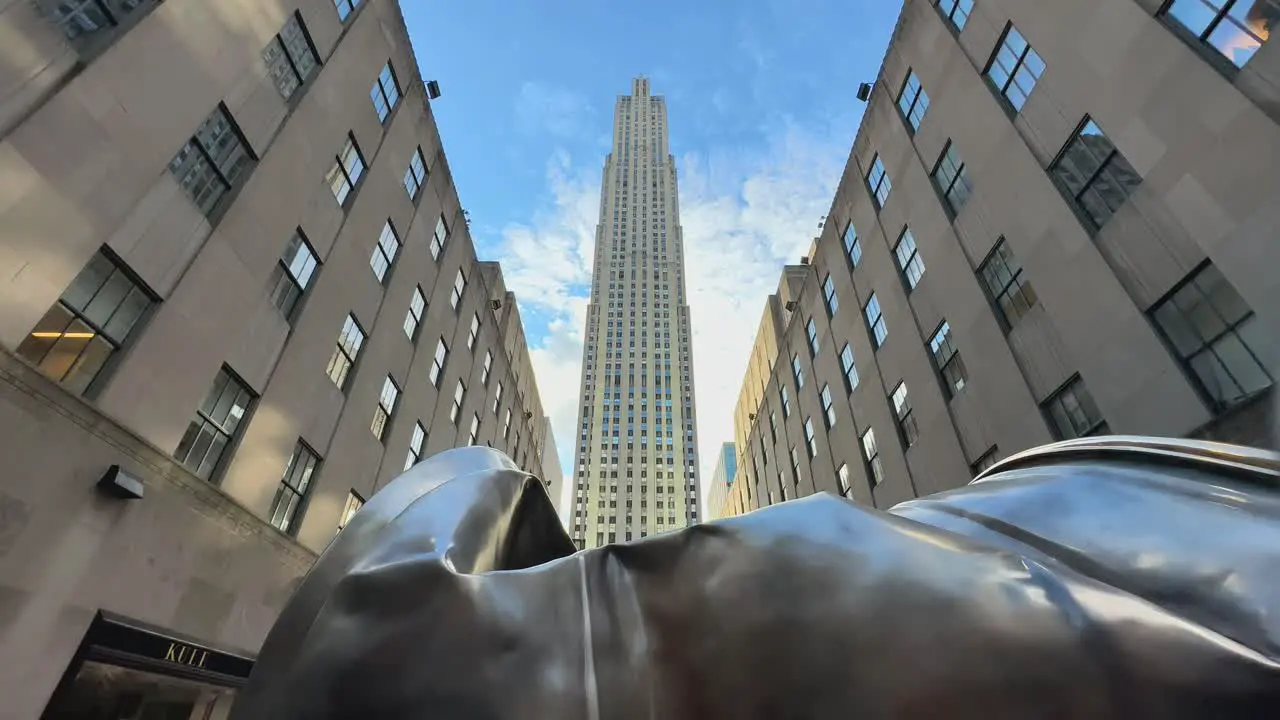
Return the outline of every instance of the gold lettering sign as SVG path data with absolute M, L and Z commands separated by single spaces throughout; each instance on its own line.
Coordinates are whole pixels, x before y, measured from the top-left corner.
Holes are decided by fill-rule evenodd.
M 204 668 L 208 655 L 208 651 L 188 646 L 175 642 L 171 642 L 166 652 L 165 660 L 177 664 L 200 668 Z

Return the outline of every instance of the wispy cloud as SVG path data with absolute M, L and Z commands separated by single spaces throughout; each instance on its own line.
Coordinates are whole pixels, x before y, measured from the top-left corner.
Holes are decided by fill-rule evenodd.
M 521 86 L 514 100 L 514 110 L 519 128 L 529 134 L 547 133 L 556 138 L 570 139 L 575 138 L 588 131 L 596 131 L 591 120 L 595 110 L 584 96 L 564 88 L 542 82 L 526 81 Z
M 797 262 L 816 233 L 818 219 L 827 212 L 853 135 L 853 119 L 813 128 L 786 123 L 770 134 L 768 144 L 759 151 L 714 150 L 687 154 L 679 159 L 681 216 L 686 254 L 686 287 L 692 318 L 694 371 L 704 483 L 711 476 L 718 444 L 733 439 L 732 413 L 766 296 L 775 290 L 783 264 Z M 502 232 L 501 256 L 508 284 L 528 311 L 523 316 L 544 318 L 542 325 L 527 327 L 538 385 L 554 429 L 564 471 L 571 474 L 577 439 L 576 427 L 584 325 L 599 200 L 599 171 L 596 157 L 577 170 L 566 152 L 557 151 L 548 163 L 547 180 L 552 201 L 526 224 L 509 224 Z

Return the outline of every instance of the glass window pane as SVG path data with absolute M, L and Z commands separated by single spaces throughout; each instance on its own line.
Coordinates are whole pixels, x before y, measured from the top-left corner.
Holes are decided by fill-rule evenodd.
M 151 299 L 140 289 L 134 286 L 128 295 L 116 310 L 109 321 L 103 329 L 105 335 L 117 344 L 123 343 L 144 312 L 151 306 Z
M 1201 0 L 1175 0 L 1166 13 L 1177 20 L 1196 36 L 1202 35 L 1213 21 L 1216 15 L 1216 11 Z
M 317 59 L 307 40 L 305 32 L 298 18 L 294 15 L 285 25 L 281 31 L 281 38 L 290 58 L 292 59 L 297 70 L 303 80 L 307 79 L 317 66 Z
M 1207 394 L 1217 403 L 1225 405 L 1239 395 L 1239 388 L 1221 363 L 1215 353 L 1206 351 L 1190 359 L 1190 366 L 1200 380 Z
M 299 85 L 299 81 L 281 43 L 280 38 L 273 38 L 263 51 L 263 59 L 268 70 L 268 74 L 284 99 L 290 98 Z
M 121 272 L 116 271 L 107 281 L 95 296 L 84 311 L 84 317 L 99 327 L 104 327 L 133 287 L 133 283 Z
M 73 314 L 59 303 L 55 303 L 36 325 L 28 336 L 22 341 L 17 349 L 17 353 L 26 360 L 36 365 L 41 365 L 49 351 L 53 348 L 74 318 Z M 46 370 L 45 372 L 58 379 L 62 374 L 55 375 Z
M 66 328 L 65 332 L 57 339 L 40 364 L 40 369 L 50 377 L 56 380 L 67 380 L 78 364 L 82 355 L 90 345 L 90 341 L 97 337 L 93 329 L 78 319 L 74 319 Z
M 1237 322 L 1251 313 L 1250 309 L 1243 299 L 1222 275 L 1216 265 L 1209 265 L 1200 272 L 1193 281 L 1223 319 L 1231 323 Z
M 82 311 L 116 269 L 114 263 L 100 251 L 95 254 L 77 275 L 62 296 L 62 301 L 74 309 Z
M 1242 397 L 1233 399 L 1242 399 L 1271 385 L 1271 379 L 1255 358 L 1244 345 L 1237 334 L 1229 333 L 1213 344 L 1213 352 L 1230 373 L 1239 387 Z
M 211 478 L 227 446 L 229 441 L 228 437 L 219 433 L 212 436 L 209 446 L 196 472 L 197 475 L 205 479 Z
M 1243 67 L 1253 56 L 1261 46 L 1259 39 L 1234 22 L 1228 19 L 1223 19 L 1215 28 L 1208 37 L 1208 42 L 1231 61 L 1237 67 Z M 1243 1 L 1236 4 L 1244 4 Z

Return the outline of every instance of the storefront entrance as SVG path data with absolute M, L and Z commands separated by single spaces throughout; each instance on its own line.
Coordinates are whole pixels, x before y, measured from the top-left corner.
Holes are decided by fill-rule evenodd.
M 236 691 L 247 679 L 253 660 L 238 654 L 212 648 L 193 640 L 117 616 L 100 612 L 91 625 L 76 655 L 42 716 L 42 720 L 221 720 L 228 715 Z

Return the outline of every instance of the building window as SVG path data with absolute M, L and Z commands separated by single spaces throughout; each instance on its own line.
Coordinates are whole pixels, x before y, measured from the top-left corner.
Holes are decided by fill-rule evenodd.
M 839 491 L 842 496 L 847 498 L 851 497 L 851 488 L 849 480 L 849 471 L 846 463 L 841 463 L 837 472 Z
M 905 382 L 900 382 L 893 391 L 891 396 L 901 437 L 906 448 L 911 447 L 918 440 L 919 432 L 912 411 Z
M 951 333 L 948 323 L 944 320 L 939 328 L 930 340 L 929 344 L 935 364 L 943 380 L 943 384 L 948 397 L 952 397 L 964 389 L 967 383 L 967 374 L 962 360 L 952 342 Z
M 884 473 L 882 463 L 878 453 L 878 447 L 873 428 L 869 428 L 861 435 L 861 442 L 863 455 L 868 467 L 872 487 L 878 486 L 884 479 Z
M 202 479 L 209 480 L 218 468 L 227 449 L 232 443 L 248 411 L 253 398 L 249 389 L 224 366 L 218 372 L 211 388 L 179 443 L 174 455 L 176 460 Z
M 269 522 L 283 532 L 296 535 L 297 527 L 295 521 L 300 519 L 298 514 L 303 507 L 312 476 L 319 467 L 319 458 L 300 438 L 296 443 L 291 457 L 284 472 L 272 506 Z
M 455 278 L 455 281 L 450 294 L 450 306 L 456 311 L 458 310 L 466 287 L 466 279 L 462 269 L 459 269 Z
M 512 411 L 509 407 L 505 412 L 504 416 L 502 437 L 506 440 L 509 436 L 512 416 Z
M 430 243 L 430 250 L 433 260 L 439 260 L 448 238 L 448 228 L 443 215 L 441 215 L 438 220 Z
M 350 15 L 359 5 L 362 0 L 334 0 L 340 21 L 345 22 Z
M 769 415 L 770 429 L 772 442 L 776 444 L 777 442 L 777 430 L 776 413 L 771 411 Z M 767 455 L 763 441 L 761 437 L 761 450 L 763 461 L 767 466 Z
M 349 133 L 347 139 L 341 152 L 336 156 L 335 163 L 326 176 L 326 181 L 339 205 L 344 206 L 354 189 L 360 184 L 365 168 L 365 162 L 355 140 L 354 135 Z
M 908 227 L 904 229 L 893 251 L 908 290 L 915 290 L 925 270 L 924 264 L 915 242 L 913 234 Z
M 804 431 L 808 456 L 811 460 L 816 457 L 817 453 L 816 438 L 811 418 L 805 418 Z
M 973 0 L 934 0 L 935 4 L 957 32 L 963 30 L 973 9 Z
M 412 432 L 405 462 L 403 470 L 407 470 L 419 462 L 421 458 L 426 436 L 426 432 L 421 422 L 415 422 Z
M 389 374 L 385 379 L 373 417 L 371 424 L 371 431 L 376 438 L 383 440 L 387 424 L 394 413 L 400 392 L 399 388 Z
M 922 87 L 918 77 L 914 70 L 909 69 L 906 79 L 898 97 L 897 103 L 902 115 L 913 132 L 918 130 L 929 105 L 929 99 Z
M 1280 6 L 1273 0 L 1172 0 L 1164 10 L 1164 14 L 1201 43 L 1207 44 L 1227 59 L 1237 68 L 1243 67 L 1269 37 L 1270 29 L 1280 23 Z
M 144 319 L 154 304 L 154 299 L 113 257 L 100 250 L 90 260 L 17 348 L 17 354 L 38 367 L 45 375 L 61 383 L 71 392 L 84 393 L 99 375 L 112 355 L 121 350 L 131 333 Z
M 1056 437 L 1061 440 L 1096 435 L 1109 434 L 1109 430 L 1081 378 L 1077 375 L 1046 400 L 1042 406 L 1050 421 L 1051 429 Z
M 487 387 L 491 373 L 492 359 L 492 355 L 491 351 L 486 350 L 482 366 L 481 384 Z
M 834 282 L 830 274 L 827 274 L 823 282 L 822 288 L 829 317 L 833 317 L 838 310 L 839 304 L 834 286 Z
M 404 186 L 410 199 L 416 199 L 426 179 L 425 160 L 420 146 L 415 149 L 403 179 Z
M 478 413 L 473 413 L 473 417 L 469 427 L 468 440 L 468 445 L 475 445 L 477 440 L 480 423 L 480 419 Z
M 263 58 L 269 74 L 282 97 L 286 100 L 290 99 L 301 85 L 313 74 L 318 66 L 317 56 L 299 13 L 295 11 L 276 37 L 272 39 L 263 51 Z
M 1021 317 L 1025 315 L 1037 301 L 1037 297 L 1030 283 L 1023 276 L 1023 270 L 1009 248 L 1004 238 L 1000 238 L 990 255 L 980 267 L 979 274 L 988 293 L 995 303 L 1004 326 L 1011 329 Z
M 887 338 L 887 327 L 876 295 L 872 293 L 864 310 L 864 314 L 872 337 L 873 345 L 877 349 L 881 347 Z
M 478 339 L 478 335 L 480 327 L 480 321 L 478 313 L 474 313 L 469 327 L 467 340 L 466 342 L 468 350 L 473 350 L 475 344 Z
M 811 357 L 816 357 L 820 347 L 816 322 L 811 315 L 806 325 L 807 342 L 811 353 Z
M 407 314 L 404 321 L 404 332 L 411 342 L 416 339 L 416 334 L 421 324 L 422 318 L 426 308 L 426 300 L 423 292 L 420 286 L 415 286 Z
M 785 385 L 780 385 L 780 398 L 784 419 L 789 418 L 791 410 L 789 400 L 789 394 Z
M 306 291 L 318 265 L 317 256 L 303 235 L 301 229 L 296 229 L 274 272 L 272 295 L 272 302 L 280 311 L 286 320 L 292 321 L 299 302 Z
M 443 336 L 439 340 L 434 354 L 430 371 L 429 378 L 433 386 L 439 387 L 449 352 L 448 347 Z
M 836 416 L 834 410 L 832 395 L 828 384 L 824 384 L 820 392 L 820 399 L 827 429 L 832 428 L 836 422 Z
M 341 531 L 349 522 L 354 515 L 358 512 L 365 502 L 363 498 L 353 490 L 349 492 L 348 497 L 338 521 L 338 530 Z
M 458 423 L 461 413 L 466 390 L 464 382 L 459 379 L 454 392 L 452 403 L 450 410 L 450 421 L 456 426 Z
M 877 153 L 874 157 L 866 179 L 869 188 L 873 196 L 874 203 L 878 209 L 883 207 L 891 191 L 892 186 L 882 161 Z
M 98 39 L 111 34 L 117 27 L 133 22 L 158 4 L 159 0 L 62 0 L 48 10 L 51 21 L 59 27 L 66 37 L 84 50 L 83 46 L 91 43 L 95 47 L 103 47 L 105 43 Z
M 975 477 L 994 465 L 997 461 L 998 457 L 998 450 L 997 446 L 993 445 L 971 465 L 971 473 Z
M 1152 318 L 1216 411 L 1223 411 L 1248 399 L 1271 385 L 1274 380 L 1260 354 L 1270 343 L 1250 307 L 1214 265 L 1206 264 L 1183 281 L 1172 294 L 1151 309 Z
M 860 240 L 852 223 L 850 221 L 846 226 L 843 236 L 844 248 L 851 268 L 856 268 L 860 263 L 862 255 Z
M 370 264 L 373 271 L 380 283 L 385 283 L 387 273 L 394 262 L 400 247 L 400 241 L 390 221 L 387 220 L 371 255 Z
M 859 378 L 855 363 L 853 352 L 849 344 L 847 342 L 842 349 L 840 355 L 840 361 L 847 392 L 851 394 L 858 384 Z
M 493 404 L 493 411 L 495 415 L 498 413 L 503 397 L 504 387 L 502 383 L 498 381 Z
M 800 359 L 798 354 L 793 354 L 792 363 L 793 375 L 795 379 L 798 389 L 802 389 L 804 384 L 804 377 Z
M 348 314 L 338 338 L 337 345 L 327 367 L 326 373 L 336 387 L 344 391 L 351 368 L 358 358 L 365 338 L 365 334 L 352 314 Z
M 968 200 L 971 194 L 972 186 L 967 176 L 965 164 L 958 156 L 953 142 L 949 140 L 932 173 L 932 177 L 936 187 L 942 195 L 946 206 L 952 216 L 956 215 Z
M 244 183 L 256 160 L 249 150 L 225 107 L 219 104 L 171 160 L 169 170 L 185 192 L 206 216 L 212 219 L 223 207 L 223 199 Z
M 1050 172 L 1061 184 L 1074 203 L 1085 215 L 1095 229 L 1101 228 L 1141 182 L 1142 178 L 1094 122 L 1087 118 L 1051 167 Z
M 400 96 L 400 91 L 395 74 L 389 60 L 384 66 L 370 91 L 370 98 L 380 121 L 384 122 L 398 103 Z
M 1021 110 L 1045 69 L 1045 64 L 1013 25 L 1009 22 L 984 75 L 986 78 L 1016 112 Z

